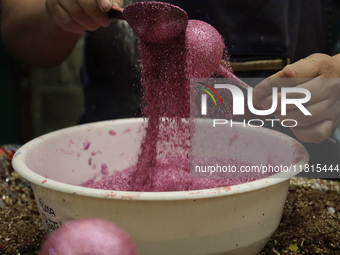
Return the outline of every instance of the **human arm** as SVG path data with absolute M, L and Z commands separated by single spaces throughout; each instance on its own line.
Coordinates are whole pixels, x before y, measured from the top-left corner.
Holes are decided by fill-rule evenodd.
M 84 31 L 88 30 L 93 31 L 102 26 L 107 26 L 110 21 L 107 12 L 112 5 L 119 6 L 123 6 L 123 0 L 24 0 L 1 0 L 1 31 L 4 43 L 12 53 L 24 61 L 32 65 L 43 67 L 50 67 L 58 64 L 67 58 Z
M 280 115 L 281 105 L 280 100 L 278 100 L 278 106 L 275 113 L 276 119 L 293 119 L 299 122 L 297 126 L 291 128 L 297 138 L 303 142 L 320 143 L 328 137 L 333 129 L 337 126 L 340 121 L 340 54 L 336 55 L 332 57 L 325 54 L 312 54 L 306 58 L 287 66 L 283 69 L 262 82 L 256 86 L 253 92 L 253 98 L 254 104 L 265 109 L 270 109 L 272 102 L 272 88 L 277 87 L 280 92 L 280 84 L 277 79 L 280 78 L 288 78 L 292 81 L 288 86 L 304 88 L 310 91 L 311 95 L 311 99 L 303 105 L 313 116 L 306 116 L 298 109 L 293 105 L 287 105 L 287 114 L 284 116 Z M 299 98 L 298 94 L 288 95 L 287 98 Z M 300 78 L 304 78 L 304 82 L 300 83 Z M 278 93 L 278 98 L 280 99 L 280 93 Z M 285 81 L 283 84 L 287 84 Z

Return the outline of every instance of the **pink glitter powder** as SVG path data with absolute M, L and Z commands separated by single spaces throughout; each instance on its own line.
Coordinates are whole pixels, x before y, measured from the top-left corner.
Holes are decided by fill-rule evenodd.
M 138 36 L 139 40 L 150 42 L 157 42 L 155 43 L 163 42 L 167 43 L 180 34 L 185 30 L 187 25 L 188 17 L 187 13 L 177 6 L 162 2 L 150 1 L 146 2 L 137 2 L 129 5 L 124 9 L 123 16 L 124 18 L 130 25 L 134 30 Z
M 88 150 L 91 144 L 92 143 L 87 141 L 83 143 L 83 148 L 84 150 Z
M 233 185 L 254 180 L 255 178 L 242 179 L 214 178 L 190 178 L 190 145 L 189 141 L 190 135 L 190 78 L 208 78 L 218 70 L 223 56 L 224 45 L 221 37 L 215 29 L 205 22 L 194 20 L 189 22 L 186 31 L 182 31 L 175 37 L 170 38 L 166 35 L 167 31 L 163 29 L 153 30 L 154 38 L 168 38 L 164 41 L 156 42 L 139 37 L 139 46 L 140 62 L 142 66 L 141 79 L 143 94 L 143 100 L 141 107 L 144 117 L 148 119 L 138 158 L 137 165 L 116 173 L 95 183 L 90 180 L 82 185 L 87 187 L 112 190 L 131 191 L 179 191 L 203 189 Z M 223 159 L 225 164 L 232 164 L 239 168 L 242 165 L 250 165 L 245 162 L 235 159 Z M 153 17 L 141 15 L 145 19 L 137 21 L 148 25 Z M 160 15 L 160 9 L 153 13 Z M 143 9 L 146 5 L 142 5 Z
M 187 143 L 190 134 L 189 123 L 183 123 L 182 118 L 190 118 L 190 81 L 187 72 L 186 60 L 185 33 L 183 33 L 166 43 L 150 43 L 139 39 L 139 45 L 140 61 L 142 66 L 141 77 L 143 96 L 142 110 L 144 117 L 148 118 L 148 123 L 146 127 L 146 133 L 142 141 L 140 154 L 138 158 L 137 169 L 133 174 L 133 182 L 132 186 L 133 190 L 152 189 L 156 165 L 156 159 L 159 154 L 167 154 L 167 150 L 171 147 L 170 143 L 177 144 L 185 149 L 188 158 L 189 156 L 189 147 Z M 162 123 L 161 117 L 169 118 Z M 166 144 L 167 148 L 162 147 L 162 142 Z
M 242 183 L 256 180 L 252 174 L 252 178 L 210 178 L 213 176 L 209 173 L 205 173 L 205 178 L 190 178 L 189 159 L 186 157 L 167 157 L 155 161 L 155 170 L 151 176 L 153 185 L 151 186 L 142 185 L 138 191 L 151 192 L 183 191 L 205 189 L 230 186 Z M 105 178 L 98 182 L 89 181 L 83 184 L 84 187 L 94 188 L 107 190 L 130 191 L 135 191 L 134 178 L 137 168 L 135 165 L 130 168 L 117 172 L 111 176 Z M 222 162 L 226 165 L 234 165 L 238 170 L 242 166 L 251 166 L 250 164 L 240 160 L 232 158 L 227 159 L 213 158 L 209 158 L 215 162 Z
M 103 163 L 101 165 L 101 173 L 104 175 L 108 175 L 109 174 L 107 165 Z

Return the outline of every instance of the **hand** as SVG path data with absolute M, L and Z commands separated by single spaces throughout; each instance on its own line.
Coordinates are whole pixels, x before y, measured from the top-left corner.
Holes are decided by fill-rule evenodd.
M 253 99 L 254 105 L 267 109 L 271 108 L 272 102 L 272 87 L 278 87 L 278 93 L 282 87 L 287 87 L 287 86 L 304 88 L 310 91 L 311 99 L 303 105 L 312 115 L 306 116 L 294 105 L 287 105 L 287 114 L 284 116 L 281 115 L 281 93 L 278 94 L 278 106 L 274 114 L 277 119 L 293 119 L 299 122 L 297 126 L 291 128 L 297 138 L 303 142 L 320 143 L 328 137 L 333 129 L 337 126 L 340 121 L 340 54 L 332 57 L 324 54 L 314 54 L 293 64 L 287 66 L 277 73 L 273 75 L 256 86 L 253 92 Z M 301 93 L 288 93 L 286 98 L 301 98 Z M 279 80 L 276 78 L 291 78 L 284 80 Z M 298 78 L 304 78 L 303 80 Z
M 62 30 L 73 33 L 82 33 L 86 30 L 93 31 L 102 26 L 107 27 L 111 20 L 106 12 L 110 10 L 112 6 L 122 7 L 123 3 L 123 0 L 46 0 L 46 4 L 45 2 L 47 12 L 52 19 Z

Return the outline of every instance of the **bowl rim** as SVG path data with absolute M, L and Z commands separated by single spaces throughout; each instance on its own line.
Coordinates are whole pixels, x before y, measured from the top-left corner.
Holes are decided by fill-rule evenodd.
M 15 171 L 22 177 L 32 184 L 40 186 L 40 187 L 74 195 L 106 199 L 134 200 L 147 201 L 158 201 L 183 200 L 202 199 L 244 193 L 266 188 L 283 182 L 298 174 L 299 172 L 278 173 L 270 177 L 264 178 L 254 181 L 236 185 L 209 189 L 185 191 L 157 192 L 141 192 L 125 191 L 105 190 L 83 187 L 75 185 L 67 184 L 44 177 L 30 170 L 25 163 L 27 153 L 24 153 L 29 149 L 34 148 L 35 146 L 56 136 L 63 132 L 71 132 L 75 129 L 88 129 L 90 124 L 92 126 L 102 126 L 111 123 L 127 124 L 132 123 L 141 123 L 146 120 L 143 118 L 126 118 L 121 119 L 96 122 L 60 129 L 46 134 L 31 140 L 20 147 L 13 156 L 12 164 Z M 252 127 L 252 130 L 259 132 L 266 132 L 268 135 L 277 137 L 293 143 L 295 152 L 299 157 L 294 158 L 294 163 L 291 163 L 298 169 L 308 163 L 309 157 L 308 153 L 302 144 L 293 138 L 277 131 L 261 127 Z M 236 128 L 250 128 L 250 127 L 238 126 Z

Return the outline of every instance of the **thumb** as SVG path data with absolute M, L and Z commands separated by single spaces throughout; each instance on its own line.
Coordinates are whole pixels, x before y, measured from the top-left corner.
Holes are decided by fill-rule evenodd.
M 124 4 L 124 0 L 110 0 L 110 1 L 112 4 L 112 6 L 121 7 L 122 8 Z
M 102 11 L 106 12 L 110 10 L 113 7 L 111 6 L 122 7 L 124 3 L 124 1 L 123 0 L 97 0 L 97 2 Z

